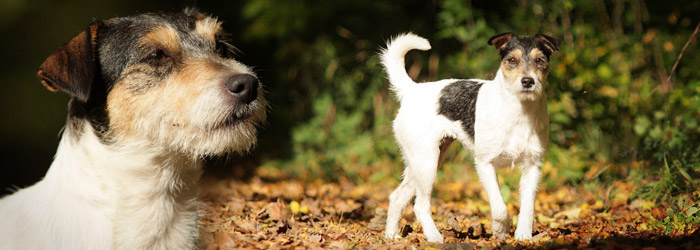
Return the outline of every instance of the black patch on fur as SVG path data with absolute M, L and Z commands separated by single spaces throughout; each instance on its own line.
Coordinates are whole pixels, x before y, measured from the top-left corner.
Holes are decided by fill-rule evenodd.
M 463 128 L 473 140 L 475 133 L 474 128 L 476 103 L 479 90 L 483 83 L 469 80 L 461 80 L 450 84 L 441 90 L 441 94 L 439 99 L 438 114 L 442 115 L 453 121 L 461 121 Z

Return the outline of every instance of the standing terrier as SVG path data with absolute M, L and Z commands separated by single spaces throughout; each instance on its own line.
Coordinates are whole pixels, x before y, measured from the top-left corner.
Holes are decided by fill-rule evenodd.
M 424 233 L 430 242 L 443 242 L 443 237 L 438 231 L 431 217 L 430 200 L 441 149 L 455 139 L 472 152 L 479 178 L 485 189 L 491 206 L 493 235 L 502 238 L 509 234 L 510 226 L 507 208 L 501 195 L 494 166 L 513 165 L 518 162 L 522 173 L 520 184 L 520 212 L 515 238 L 521 240 L 531 239 L 532 235 L 535 196 L 541 173 L 540 168 L 548 140 L 548 117 L 544 92 L 550 54 L 559 49 L 560 40 L 540 33 L 532 37 L 522 37 L 507 33 L 494 36 L 487 43 L 499 49 L 501 64 L 494 80 L 471 79 L 467 80 L 450 79 L 427 83 L 417 84 L 409 77 L 404 67 L 404 55 L 412 49 L 428 50 L 432 47 L 426 39 L 409 33 L 399 36 L 389 43 L 381 57 L 393 90 L 401 105 L 393 125 L 395 137 L 400 147 L 406 166 L 401 185 L 391 194 L 385 233 L 387 238 L 398 238 L 398 224 L 402 211 L 415 195 L 414 211 L 423 228 Z
M 195 249 L 197 235 L 196 208 L 196 186 L 201 174 L 202 157 L 230 152 L 245 152 L 256 143 L 256 127 L 266 119 L 266 105 L 262 93 L 262 86 L 250 68 L 232 58 L 234 49 L 227 41 L 218 21 L 192 10 L 186 10 L 182 13 L 152 13 L 95 22 L 50 55 L 40 66 L 37 76 L 49 90 L 66 92 L 71 96 L 67 121 L 54 161 L 43 180 L 0 200 L 0 249 Z

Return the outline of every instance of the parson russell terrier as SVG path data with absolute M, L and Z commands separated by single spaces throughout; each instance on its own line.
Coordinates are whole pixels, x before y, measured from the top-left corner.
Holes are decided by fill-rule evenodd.
M 54 161 L 43 180 L 0 200 L 0 249 L 195 249 L 197 236 L 196 215 L 196 186 L 202 170 L 202 157 L 230 152 L 245 152 L 256 143 L 257 126 L 266 119 L 266 103 L 263 97 L 262 86 L 251 69 L 233 58 L 234 48 L 228 42 L 218 20 L 190 9 L 180 13 L 152 13 L 95 22 L 50 55 L 40 66 L 37 76 L 49 90 L 66 92 L 72 97 L 69 104 L 67 121 Z
M 501 239 L 510 233 L 510 221 L 506 206 L 500 192 L 494 166 L 513 166 L 517 163 L 522 172 L 520 183 L 520 212 L 515 238 L 521 240 L 531 239 L 532 235 L 535 196 L 541 173 L 540 168 L 548 140 L 548 118 L 545 92 L 550 54 L 559 49 L 560 40 L 541 34 L 530 37 L 505 33 L 491 37 L 487 43 L 497 48 L 501 58 L 500 68 L 493 80 L 470 79 L 466 80 L 450 79 L 427 83 L 416 84 L 405 71 L 404 55 L 412 49 L 429 50 L 431 46 L 427 40 L 409 33 L 397 37 L 388 43 L 387 49 L 382 52 L 381 57 L 393 90 L 401 105 L 393 124 L 395 137 L 400 147 L 406 166 L 401 184 L 390 196 L 385 238 L 398 238 L 398 224 L 403 210 L 415 195 L 414 211 L 429 242 L 444 242 L 431 217 L 430 201 L 432 189 L 436 176 L 441 149 L 456 139 L 472 152 L 479 178 L 485 189 L 491 206 L 493 235 Z

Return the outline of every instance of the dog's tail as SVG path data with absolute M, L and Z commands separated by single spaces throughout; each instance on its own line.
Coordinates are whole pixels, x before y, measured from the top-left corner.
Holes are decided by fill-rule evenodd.
M 387 48 L 382 50 L 381 55 L 381 61 L 386 71 L 393 90 L 399 97 L 400 100 L 402 90 L 410 87 L 415 84 L 406 71 L 405 67 L 404 58 L 407 52 L 413 49 L 416 49 L 425 51 L 431 49 L 431 45 L 426 39 L 411 33 L 408 33 L 399 35 L 387 43 Z

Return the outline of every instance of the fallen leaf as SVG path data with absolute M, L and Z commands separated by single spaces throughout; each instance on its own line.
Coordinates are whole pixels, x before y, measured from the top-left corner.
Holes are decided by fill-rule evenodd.
M 453 242 L 452 243 L 448 243 L 442 244 L 439 245 L 439 248 L 432 248 L 435 249 L 440 249 L 459 250 L 469 250 L 476 249 L 476 245 L 471 243 Z M 428 250 L 428 247 L 424 248 Z
M 486 234 L 484 227 L 484 225 L 481 221 L 477 221 L 469 224 L 468 235 L 470 238 L 474 239 L 482 237 L 484 237 Z
M 658 220 L 660 220 L 666 218 L 667 216 L 665 209 L 662 207 L 656 207 L 652 209 L 652 216 Z
M 447 222 L 448 226 L 452 227 L 454 230 L 458 231 L 462 231 L 462 227 L 459 225 L 459 221 L 452 215 L 451 214 L 448 218 Z
M 252 233 L 257 231 L 256 228 L 256 223 L 253 221 L 249 220 L 237 219 L 238 220 L 233 220 L 231 224 L 239 231 L 243 232 L 244 233 Z
M 258 219 L 264 219 L 268 218 L 271 220 L 278 221 L 283 219 L 282 214 L 281 207 L 279 203 L 280 202 L 269 202 L 258 214 Z
M 230 247 L 233 245 L 234 241 L 230 234 L 223 232 L 215 232 L 214 235 L 215 242 L 221 247 Z
M 556 220 L 553 218 L 548 217 L 542 214 L 538 214 L 537 217 L 537 221 L 539 222 L 546 223 L 550 223 Z
M 295 214 L 300 212 L 300 204 L 296 201 L 291 201 L 289 205 L 291 212 Z
M 374 216 L 370 221 L 368 226 L 370 230 L 379 231 L 384 230 L 386 222 L 386 210 L 385 212 L 383 208 L 376 208 L 374 212 Z
M 309 236 L 309 241 L 314 242 L 322 242 L 323 238 L 322 235 L 318 234 L 313 234 Z
M 559 218 L 563 217 L 570 218 L 578 218 L 582 210 L 580 207 L 578 208 L 571 209 L 564 211 L 560 212 L 554 215 L 554 218 Z
M 342 200 L 335 204 L 335 207 L 339 213 L 348 214 L 353 212 L 359 209 L 362 205 L 352 200 Z

